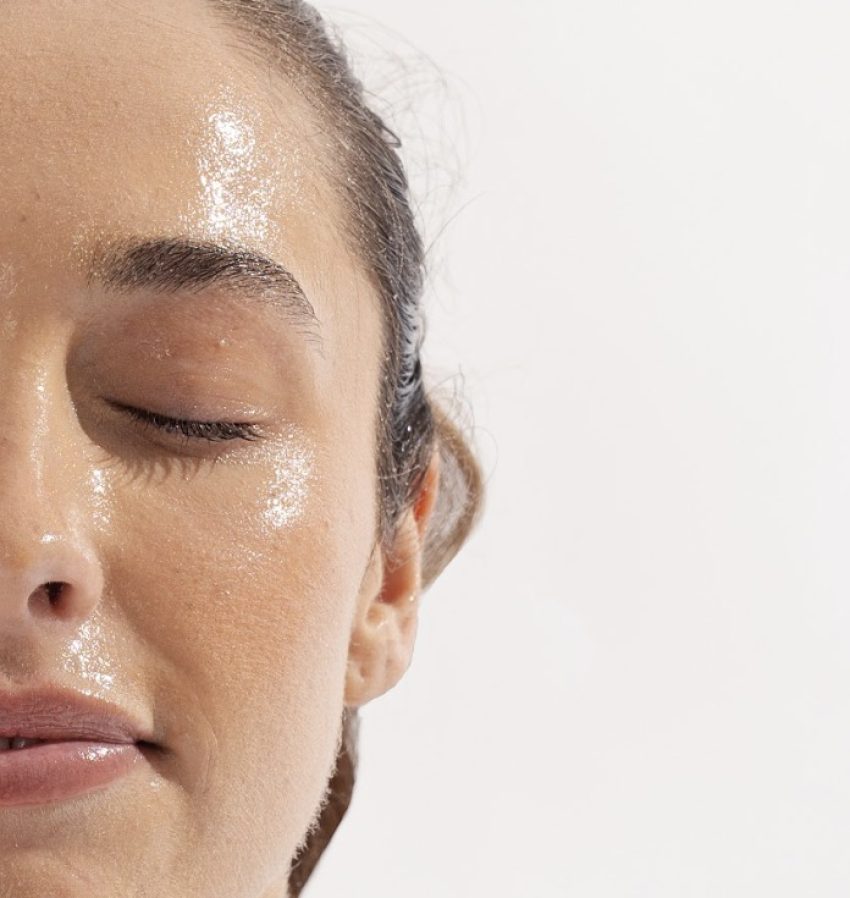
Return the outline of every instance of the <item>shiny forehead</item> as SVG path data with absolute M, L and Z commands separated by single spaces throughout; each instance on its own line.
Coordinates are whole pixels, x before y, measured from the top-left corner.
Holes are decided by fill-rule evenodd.
M 115 209 L 132 216 L 133 208 L 163 232 L 185 232 L 196 222 L 195 237 L 214 241 L 237 240 L 275 257 L 279 223 L 288 206 L 303 199 L 304 183 L 313 165 L 304 161 L 304 133 L 310 130 L 308 107 L 277 73 L 270 91 L 270 74 L 248 64 L 233 32 L 209 14 L 209 3 L 187 0 L 178 4 L 155 2 L 136 5 L 53 0 L 32 4 L 12 1 L 0 26 L 0 52 L 5 60 L 0 109 L 5 128 L 0 136 L 0 162 L 16 187 L 53 199 L 75 192 L 79 202 L 72 216 L 104 213 L 104 222 Z M 170 216 L 170 229 L 149 219 Z M 152 230 L 130 222 L 132 231 Z
M 8 219 L 0 222 L 0 251 L 24 242 L 28 264 L 38 262 L 41 271 L 67 261 L 64 247 L 92 246 L 113 235 L 180 235 L 193 242 L 245 248 L 265 258 L 282 261 L 314 301 L 318 281 L 352 281 L 351 270 L 328 271 L 345 253 L 347 269 L 362 267 L 347 233 L 348 216 L 335 179 L 328 177 L 329 156 L 318 113 L 278 64 L 257 48 L 253 65 L 246 57 L 247 37 L 214 13 L 221 4 L 191 0 L 130 5 L 72 0 L 48 0 L 35 4 L 12 0 L 0 27 L 0 48 L 7 70 L 0 89 L 0 168 L 6 177 L 0 195 L 30 223 L 29 233 Z M 52 236 L 41 261 L 31 235 L 37 231 Z

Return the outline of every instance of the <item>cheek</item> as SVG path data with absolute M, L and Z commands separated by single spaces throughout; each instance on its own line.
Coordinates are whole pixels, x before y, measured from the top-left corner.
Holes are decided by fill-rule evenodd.
M 203 782 L 185 778 L 192 792 L 192 812 L 219 841 L 229 832 L 246 838 L 245 811 L 262 833 L 251 845 L 293 848 L 310 819 L 333 763 L 343 699 L 349 634 L 361 578 L 373 544 L 373 481 L 369 459 L 331 456 L 295 433 L 260 460 L 207 464 L 196 473 L 122 481 L 117 475 L 97 494 L 98 512 L 105 522 L 103 536 L 117 551 L 109 557 L 110 598 L 150 654 L 159 698 L 154 705 L 167 739 L 169 731 L 181 736 L 175 744 L 186 770 L 204 770 Z M 202 759 L 197 746 L 213 746 Z

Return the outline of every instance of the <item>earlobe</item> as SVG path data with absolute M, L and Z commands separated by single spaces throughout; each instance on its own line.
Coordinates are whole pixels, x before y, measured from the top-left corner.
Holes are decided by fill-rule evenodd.
M 411 662 L 417 629 L 422 577 L 422 559 L 425 536 L 437 496 L 439 476 L 439 455 L 435 452 L 411 507 L 404 512 L 396 527 L 392 545 L 375 552 L 363 582 L 349 647 L 348 668 L 345 687 L 345 704 L 354 707 L 362 705 L 387 691 L 401 679 Z

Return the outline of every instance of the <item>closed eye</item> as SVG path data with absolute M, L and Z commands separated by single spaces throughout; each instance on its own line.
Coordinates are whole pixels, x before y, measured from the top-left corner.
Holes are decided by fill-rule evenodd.
M 256 424 L 246 422 L 204 421 L 174 418 L 150 411 L 109 400 L 111 406 L 141 422 L 168 433 L 180 434 L 189 439 L 200 439 L 212 442 L 240 439 L 250 441 L 263 439 L 263 435 L 258 430 Z

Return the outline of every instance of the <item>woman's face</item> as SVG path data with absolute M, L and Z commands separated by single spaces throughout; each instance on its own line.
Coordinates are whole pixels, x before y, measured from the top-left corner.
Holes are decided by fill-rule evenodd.
M 5 4 L 0 33 L 4 75 L 0 92 L 0 407 L 4 423 L 0 445 L 0 691 L 50 685 L 94 695 L 127 711 L 153 734 L 156 745 L 122 778 L 75 798 L 0 809 L 0 894 L 28 896 L 283 896 L 289 861 L 315 811 L 335 759 L 340 714 L 345 704 L 358 704 L 349 651 L 356 614 L 380 591 L 382 574 L 375 560 L 375 418 L 381 322 L 378 300 L 340 237 L 343 213 L 315 164 L 322 128 L 285 80 L 239 52 L 236 39 L 201 2 L 104 3 L 75 0 L 18 0 Z M 240 423 L 241 428 L 184 433 L 160 419 L 140 421 L 134 408 L 173 418 Z M 46 580 L 66 583 L 59 602 L 49 604 L 37 588 Z

